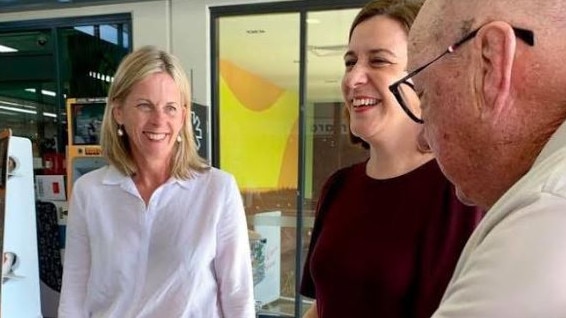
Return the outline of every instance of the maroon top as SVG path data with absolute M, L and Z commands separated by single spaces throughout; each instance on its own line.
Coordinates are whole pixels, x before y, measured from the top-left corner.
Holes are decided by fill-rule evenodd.
M 430 317 L 438 306 L 465 243 L 483 214 L 475 208 L 465 206 L 457 200 L 453 187 L 441 172 L 435 160 L 431 161 L 404 175 L 386 180 L 375 180 L 365 174 L 365 162 L 338 171 L 326 182 L 319 202 L 313 235 L 302 278 L 301 293 L 317 300 L 319 318 L 370 317 L 390 318 L 401 317 Z

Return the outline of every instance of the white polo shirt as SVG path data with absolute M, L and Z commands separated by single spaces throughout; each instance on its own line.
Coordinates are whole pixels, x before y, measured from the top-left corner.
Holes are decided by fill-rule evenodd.
M 475 230 L 463 251 L 456 269 L 439 308 L 433 318 L 490 318 L 559 318 L 566 317 L 566 123 L 563 123 L 545 146 L 528 173 L 524 176 L 495 203 Z

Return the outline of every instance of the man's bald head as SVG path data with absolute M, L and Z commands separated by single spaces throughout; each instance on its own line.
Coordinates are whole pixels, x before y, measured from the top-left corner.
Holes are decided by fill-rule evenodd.
M 425 134 L 444 171 L 465 197 L 487 208 L 527 171 L 550 136 L 566 118 L 566 95 L 562 92 L 566 84 L 566 64 L 562 61 L 566 49 L 566 26 L 566 0 L 531 1 L 525 0 L 427 0 L 420 11 L 409 33 L 408 70 L 414 70 L 429 62 L 466 36 L 473 34 L 461 47 L 444 55 L 413 78 L 417 92 L 421 95 Z M 518 27 L 534 34 L 534 43 L 517 33 Z
M 415 45 L 415 39 L 420 39 L 427 43 L 436 43 L 444 49 L 454 41 L 464 36 L 476 28 L 488 22 L 501 20 L 513 25 L 525 27 L 534 30 L 541 39 L 547 34 L 563 33 L 566 26 L 566 1 L 558 0 L 535 1 L 529 0 L 479 0 L 475 1 L 463 0 L 426 0 L 411 30 L 410 45 Z

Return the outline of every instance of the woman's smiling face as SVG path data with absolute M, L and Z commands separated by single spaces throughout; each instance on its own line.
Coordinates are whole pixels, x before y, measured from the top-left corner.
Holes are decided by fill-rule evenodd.
M 401 23 L 385 15 L 378 15 L 362 22 L 356 26 L 352 33 L 347 52 L 344 57 L 345 71 L 342 81 L 342 93 L 350 118 L 350 128 L 353 134 L 371 143 L 372 138 L 379 137 L 383 130 L 394 130 L 397 125 L 410 120 L 404 112 L 389 89 L 389 85 L 403 77 L 406 73 L 407 55 L 407 32 Z
M 186 108 L 183 104 L 181 93 L 177 84 L 170 75 L 164 72 L 158 72 L 150 75 L 133 85 L 130 92 L 121 105 L 114 108 L 114 116 L 117 122 L 123 126 L 129 142 L 133 156 L 137 162 L 141 157 L 147 160 L 169 160 L 173 155 L 177 137 L 184 123 Z

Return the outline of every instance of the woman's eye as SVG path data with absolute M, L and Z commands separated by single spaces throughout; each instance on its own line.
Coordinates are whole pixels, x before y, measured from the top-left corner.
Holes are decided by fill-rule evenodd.
M 166 112 L 169 114 L 176 114 L 177 110 L 177 107 L 176 106 L 168 105 L 165 108 Z
M 370 60 L 370 64 L 380 66 L 386 64 L 392 64 L 388 61 L 380 58 L 374 58 Z
M 422 91 L 416 91 L 416 94 L 419 99 L 422 99 L 423 95 L 424 95 Z
M 140 110 L 146 112 L 151 110 L 151 106 L 149 104 L 143 103 L 142 104 L 138 104 L 136 107 Z
M 354 66 L 356 62 L 355 60 L 345 60 L 345 62 L 344 63 L 346 68 L 350 68 Z
M 417 95 L 417 97 L 421 102 L 423 101 L 423 97 L 424 95 L 422 91 L 415 91 L 415 95 Z

